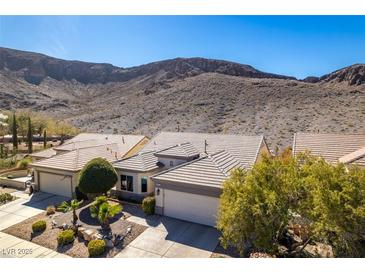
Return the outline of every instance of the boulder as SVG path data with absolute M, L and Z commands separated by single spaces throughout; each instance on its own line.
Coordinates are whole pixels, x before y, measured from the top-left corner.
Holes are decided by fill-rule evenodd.
M 281 256 L 286 256 L 288 253 L 288 248 L 282 245 L 278 246 L 278 254 Z
M 102 235 L 99 233 L 95 231 L 95 233 L 91 235 L 92 240 L 99 240 L 103 239 L 103 235 Z
M 82 232 L 83 238 L 84 240 L 89 241 L 93 239 L 93 235 L 97 234 L 97 231 L 92 229 L 87 229 Z
M 77 233 L 78 237 L 80 237 L 84 239 L 84 233 L 86 229 L 83 227 L 79 227 Z
M 332 248 L 330 245 L 328 245 L 320 243 L 316 243 L 314 244 L 309 244 L 304 248 L 304 252 L 310 257 L 331 258 L 335 257 L 334 256 Z
M 113 241 L 108 239 L 104 239 L 106 246 L 107 247 L 111 248 L 114 247 Z
M 52 229 L 58 226 L 57 222 L 54 220 L 52 220 L 51 224 L 52 222 Z

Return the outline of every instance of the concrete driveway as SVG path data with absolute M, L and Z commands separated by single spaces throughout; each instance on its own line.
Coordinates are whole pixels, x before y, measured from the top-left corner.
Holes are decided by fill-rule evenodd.
M 0 207 L 0 230 L 5 229 L 24 220 L 34 216 L 44 211 L 48 205 L 52 205 L 59 204 L 63 201 L 70 199 L 65 197 L 64 197 L 46 193 L 38 192 L 30 196 L 21 192 L 13 192 L 12 195 L 17 196 L 17 199 Z
M 148 226 L 146 230 L 118 254 L 114 257 L 119 258 L 180 258 L 209 258 L 218 243 L 220 234 L 215 228 L 162 216 L 153 215 L 146 218 L 137 216 L 131 216 L 126 220 Z

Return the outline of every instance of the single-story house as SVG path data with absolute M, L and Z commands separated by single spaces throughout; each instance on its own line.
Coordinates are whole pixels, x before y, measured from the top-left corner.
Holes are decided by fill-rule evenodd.
M 119 174 L 121 182 L 116 187 L 117 191 L 124 196 L 129 194 L 131 198 L 136 195 L 145 196 L 154 194 L 156 199 L 156 212 L 159 214 L 207 225 L 215 226 L 219 198 L 222 192 L 222 184 L 228 177 L 231 170 L 238 167 L 249 168 L 256 162 L 263 153 L 270 153 L 263 136 L 252 136 L 173 132 L 161 132 L 146 145 L 138 155 L 115 162 L 114 166 Z M 143 188 L 147 192 L 141 191 L 144 184 L 148 184 Z
M 52 148 L 48 148 L 50 149 L 46 149 L 33 153 L 30 155 L 34 161 L 37 161 L 50 158 L 56 155 L 58 153 Z
M 294 133 L 293 147 L 292 151 L 294 156 L 298 155 L 299 153 L 307 151 L 311 153 L 312 155 L 322 157 L 327 161 L 331 163 L 336 163 L 341 162 L 345 164 L 355 164 L 365 169 L 365 135 L 357 134 L 329 134 L 307 133 Z
M 52 149 L 57 153 L 54 155 L 40 160 L 30 164 L 34 171 L 34 181 L 36 190 L 68 197 L 73 197 L 75 192 L 75 187 L 77 186 L 79 173 L 86 163 L 95 158 L 100 157 L 104 158 L 111 162 L 127 157 L 139 151 L 148 140 L 145 136 L 133 135 L 92 134 L 87 133 L 83 133 L 64 143 L 64 145 Z

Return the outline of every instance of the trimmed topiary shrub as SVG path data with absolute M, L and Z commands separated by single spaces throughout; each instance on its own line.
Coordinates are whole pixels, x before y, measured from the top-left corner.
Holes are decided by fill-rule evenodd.
M 55 206 L 51 205 L 46 208 L 46 213 L 47 215 L 51 215 L 55 214 L 56 210 Z
M 88 244 L 88 248 L 89 256 L 92 257 L 98 256 L 102 255 L 105 251 L 105 247 L 106 245 L 104 240 L 91 240 Z
M 46 228 L 46 221 L 42 220 L 39 220 L 32 224 L 32 231 L 35 233 L 43 232 Z
M 78 186 L 75 187 L 75 191 L 76 199 L 79 200 L 88 200 L 88 196 L 82 192 L 80 190 Z
M 118 179 L 118 176 L 113 166 L 106 160 L 102 158 L 95 158 L 87 163 L 81 171 L 80 174 L 78 188 L 79 186 L 80 191 L 86 194 L 96 194 L 105 193 L 115 186 Z
M 74 231 L 70 229 L 66 230 L 65 230 L 61 232 L 60 232 L 57 238 L 58 245 L 61 246 L 69 244 L 73 242 L 74 240 Z
M 155 212 L 155 206 L 156 202 L 154 197 L 147 197 L 143 199 L 142 203 L 142 207 L 143 211 L 147 214 L 154 214 Z

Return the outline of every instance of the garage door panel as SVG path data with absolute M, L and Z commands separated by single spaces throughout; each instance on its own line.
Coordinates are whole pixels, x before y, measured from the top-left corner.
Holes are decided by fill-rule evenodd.
M 218 208 L 219 200 L 218 198 L 207 196 L 192 194 L 184 192 L 180 192 L 164 189 L 164 215 L 175 218 L 180 219 L 211 226 L 215 226 L 216 222 L 216 217 Z
M 71 177 L 60 174 L 53 174 L 44 172 L 40 172 L 39 176 L 40 190 L 43 192 L 50 193 L 62 196 L 68 197 L 72 197 L 71 182 Z

